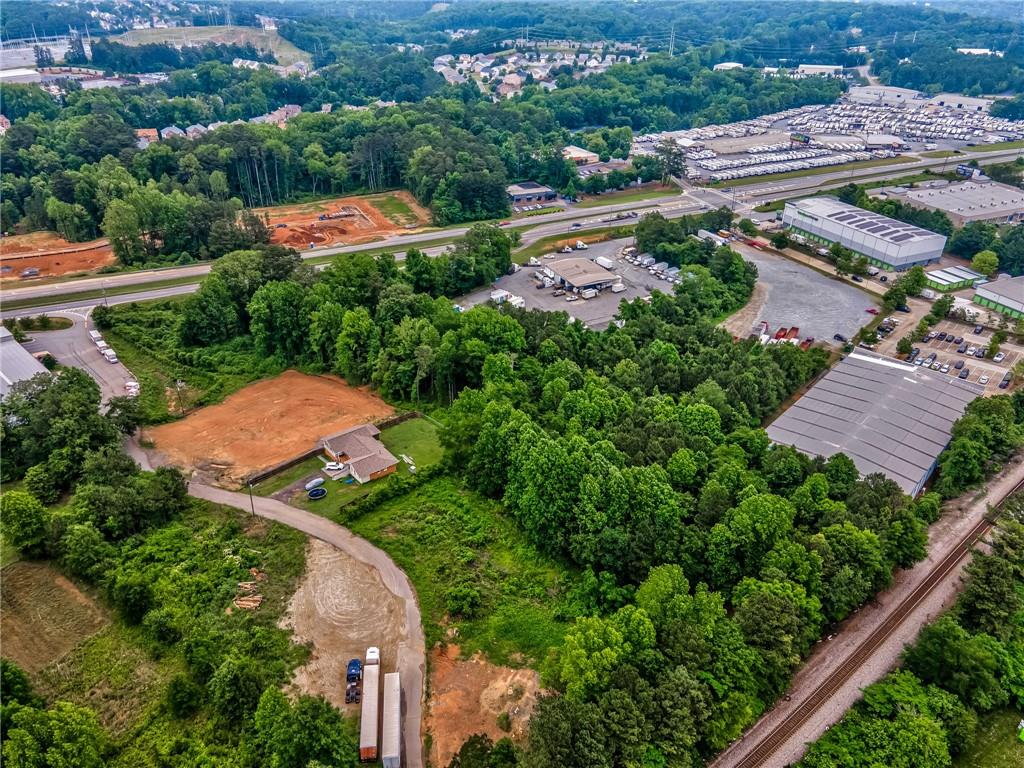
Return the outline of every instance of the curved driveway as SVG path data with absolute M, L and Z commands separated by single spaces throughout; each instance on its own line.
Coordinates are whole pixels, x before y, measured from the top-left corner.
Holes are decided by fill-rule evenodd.
M 258 516 L 278 522 L 328 543 L 377 571 L 386 588 L 404 603 L 407 636 L 398 642 L 397 665 L 401 678 L 404 713 L 404 765 L 408 768 L 422 768 L 421 726 L 425 668 L 425 641 L 416 594 L 407 576 L 386 553 L 339 525 L 313 513 L 302 510 L 270 498 L 249 495 L 225 490 L 192 481 L 189 485 L 189 492 L 192 496 L 247 511 L 254 511 Z

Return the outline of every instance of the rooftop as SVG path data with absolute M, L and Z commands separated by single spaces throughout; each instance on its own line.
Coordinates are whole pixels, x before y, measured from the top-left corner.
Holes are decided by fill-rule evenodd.
M 372 424 L 364 424 L 344 430 L 335 434 L 321 438 L 320 443 L 322 447 L 329 448 L 332 453 L 339 456 L 346 456 L 353 474 L 364 478 L 397 464 L 399 460 L 379 441 L 380 430 Z
M 45 373 L 46 369 L 37 359 L 16 341 L 13 335 L 7 328 L 0 326 L 0 397 L 5 397 L 15 383 L 29 379 L 39 373 Z
M 851 458 L 862 474 L 881 473 L 898 483 L 908 493 L 917 493 L 928 478 L 938 457 L 949 442 L 953 423 L 961 416 L 969 403 L 982 394 L 983 388 L 951 376 L 876 355 L 856 351 L 841 361 L 766 429 L 773 442 L 792 446 L 811 456 L 829 456 L 842 452 Z
M 531 181 L 525 181 L 523 182 L 509 185 L 506 189 L 507 193 L 511 195 L 526 194 L 542 192 L 550 192 L 554 191 L 550 187 Z
M 603 268 L 586 258 L 568 258 L 552 262 L 549 267 L 555 275 L 571 285 L 579 287 L 602 282 L 611 282 L 616 277 Z
M 845 226 L 861 230 L 874 237 L 900 245 L 935 238 L 945 240 L 944 236 L 843 202 L 835 198 L 827 196 L 820 196 L 800 200 L 790 203 L 797 211 L 834 221 Z
M 925 273 L 928 280 L 939 285 L 954 285 L 968 281 L 974 282 L 985 279 L 985 276 L 966 267 L 960 266 L 952 266 L 943 268 Z
M 904 196 L 920 204 L 958 215 L 971 217 L 981 214 L 997 217 L 1002 215 L 1009 216 L 1024 210 L 1024 190 L 1008 185 L 992 182 L 983 182 L 967 181 L 960 184 L 953 184 L 937 188 L 913 189 L 907 190 Z
M 1024 275 L 1016 277 L 1011 277 L 1005 276 L 991 282 L 986 283 L 978 288 L 990 294 L 1019 303 L 1024 303 Z

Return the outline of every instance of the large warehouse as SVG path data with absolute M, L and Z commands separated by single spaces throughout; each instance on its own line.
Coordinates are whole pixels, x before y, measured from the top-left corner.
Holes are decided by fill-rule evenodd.
M 981 221 L 1001 224 L 1024 221 L 1024 191 L 1019 188 L 990 181 L 985 182 L 968 181 L 964 183 L 908 189 L 901 194 L 895 190 L 891 192 L 892 196 L 918 208 L 945 212 L 955 226 L 961 227 L 970 222 Z
M 813 242 L 829 245 L 836 242 L 868 258 L 871 264 L 882 269 L 902 271 L 916 265 L 924 265 L 937 262 L 941 256 L 946 242 L 945 236 L 844 203 L 833 197 L 820 196 L 785 203 L 783 222 L 786 227 Z
M 969 403 L 982 394 L 984 388 L 951 376 L 858 350 L 841 361 L 766 429 L 774 443 L 792 446 L 808 455 L 829 457 L 840 452 L 852 459 L 861 474 L 881 473 L 896 482 L 910 496 L 919 493 L 934 470 L 938 457 L 950 441 L 952 425 L 961 416 Z
M 15 337 L 7 328 L 0 326 L 0 399 L 7 395 L 10 390 L 16 383 L 30 379 L 39 373 L 46 373 L 47 369 L 30 353 L 16 341 Z
M 1024 276 L 1016 277 L 1001 277 L 995 281 L 983 284 L 976 287 L 973 299 L 975 303 L 985 307 L 1007 315 L 1013 318 L 1024 318 Z

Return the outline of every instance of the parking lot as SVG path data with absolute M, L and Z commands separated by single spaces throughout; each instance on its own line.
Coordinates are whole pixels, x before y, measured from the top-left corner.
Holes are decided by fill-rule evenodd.
M 918 358 L 927 358 L 934 353 L 936 357 L 932 367 L 938 362 L 940 371 L 947 366 L 945 372 L 952 376 L 960 376 L 963 370 L 969 370 L 965 380 L 985 385 L 987 393 L 999 393 L 999 385 L 1005 375 L 1022 357 L 1022 351 L 1010 344 L 1001 344 L 1001 351 L 1004 356 L 998 363 L 993 359 L 976 357 L 977 349 L 986 350 L 991 340 L 991 331 L 986 329 L 978 335 L 973 332 L 975 326 L 945 319 L 932 328 L 937 337 L 915 344 L 920 350 Z M 946 333 L 944 340 L 938 337 Z M 967 347 L 962 353 L 957 350 Z M 975 354 L 969 354 L 973 347 Z M 988 381 L 981 381 L 986 376 Z M 960 368 L 955 367 L 962 362 Z
M 633 243 L 631 238 L 592 244 L 585 250 L 556 254 L 554 258 L 540 258 L 540 266 L 526 265 L 517 273 L 500 277 L 492 286 L 471 293 L 457 301 L 461 306 L 469 307 L 488 302 L 491 291 L 497 288 L 523 298 L 527 309 L 566 313 L 596 330 L 602 330 L 609 325 L 617 312 L 620 301 L 648 296 L 656 288 L 668 293 L 673 286 L 650 275 L 647 270 L 633 267 L 617 256 L 622 248 Z M 601 256 L 614 260 L 614 266 L 610 274 L 620 277 L 625 290 L 615 294 L 606 289 L 590 300 L 578 298 L 567 302 L 567 295 L 555 295 L 555 288 L 538 289 L 534 272 L 565 258 L 584 258 L 594 259 Z

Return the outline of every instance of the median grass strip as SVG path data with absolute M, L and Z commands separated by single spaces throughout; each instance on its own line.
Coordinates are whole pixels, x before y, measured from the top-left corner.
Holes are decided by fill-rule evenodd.
M 15 310 L 25 308 L 43 307 L 70 301 L 101 299 L 105 296 L 110 297 L 184 285 L 198 284 L 202 278 L 195 276 L 187 276 L 128 285 L 114 286 L 104 289 L 92 289 L 81 291 L 70 290 L 57 294 L 21 299 L 3 299 L 3 310 Z
M 1024 148 L 1024 140 L 1016 140 L 1018 141 L 1005 142 L 967 147 L 963 148 L 967 152 L 991 152 L 1009 149 Z

